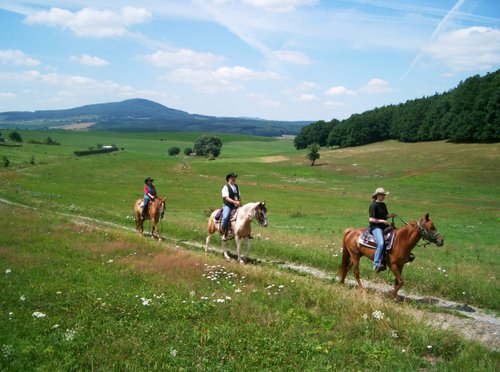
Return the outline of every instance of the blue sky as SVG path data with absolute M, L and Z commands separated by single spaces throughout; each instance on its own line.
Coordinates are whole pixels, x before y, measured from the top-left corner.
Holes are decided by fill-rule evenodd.
M 341 119 L 372 108 L 447 91 L 469 76 L 495 71 L 500 67 L 500 4 L 499 0 L 417 1 L 395 0 L 352 0 L 330 1 L 308 0 L 150 0 L 137 1 L 23 0 L 0 1 L 0 111 L 52 109 L 64 109 L 93 103 L 114 102 L 132 98 L 150 99 L 170 107 L 193 113 L 220 116 L 239 116 L 281 120 L 322 120 Z

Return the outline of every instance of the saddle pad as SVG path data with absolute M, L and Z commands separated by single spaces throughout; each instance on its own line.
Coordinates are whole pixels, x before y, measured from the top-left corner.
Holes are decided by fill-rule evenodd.
M 357 242 L 360 244 L 369 248 L 375 249 L 377 248 L 377 244 L 375 239 L 368 227 L 358 238 Z M 387 229 L 384 235 L 385 249 L 387 251 L 391 250 L 393 243 L 395 234 L 394 231 L 396 230 L 392 229 Z
M 223 208 L 222 210 L 222 208 L 218 210 L 214 218 L 217 221 L 219 221 L 222 215 Z

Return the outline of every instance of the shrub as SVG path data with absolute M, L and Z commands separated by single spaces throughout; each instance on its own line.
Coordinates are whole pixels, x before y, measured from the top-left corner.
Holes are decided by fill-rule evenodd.
M 7 168 L 9 166 L 10 162 L 6 156 L 3 156 L 3 164 L 4 168 Z
M 23 142 L 23 141 L 20 135 L 17 131 L 14 131 L 9 134 L 9 136 L 10 140 L 14 142 Z
M 202 135 L 195 141 L 194 146 L 194 150 L 198 156 L 205 156 L 211 158 L 212 160 L 219 156 L 222 146 L 222 141 L 218 137 L 211 135 Z
M 168 154 L 171 156 L 175 156 L 179 154 L 180 152 L 180 148 L 178 147 L 172 147 L 168 149 Z
M 193 152 L 192 148 L 188 147 L 184 149 L 184 153 L 187 157 L 188 156 Z

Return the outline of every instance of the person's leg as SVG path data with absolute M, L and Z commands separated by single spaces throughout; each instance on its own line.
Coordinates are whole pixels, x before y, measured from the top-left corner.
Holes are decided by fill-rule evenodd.
M 378 270 L 377 269 L 381 263 L 382 255 L 384 247 L 384 245 L 383 230 L 380 228 L 376 228 L 372 230 L 372 233 L 377 242 L 377 247 L 374 258 L 374 270 Z
M 149 200 L 150 202 L 149 198 L 144 198 L 144 204 L 142 212 L 142 219 L 145 219 L 148 208 Z
M 231 208 L 228 206 L 224 205 L 223 207 L 221 227 L 224 232 L 224 238 L 227 232 L 227 225 L 228 227 L 231 212 Z

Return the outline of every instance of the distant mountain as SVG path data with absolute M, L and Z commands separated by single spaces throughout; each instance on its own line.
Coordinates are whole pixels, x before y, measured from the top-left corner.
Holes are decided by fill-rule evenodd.
M 144 99 L 130 99 L 121 102 L 94 104 L 63 110 L 13 111 L 0 113 L 0 128 L 33 129 L 66 128 L 69 124 L 94 123 L 86 129 L 91 130 L 138 131 L 187 131 L 218 132 L 274 136 L 285 134 L 297 134 L 303 126 L 309 124 L 311 121 L 274 121 L 252 118 L 218 117 L 193 114 L 170 108 L 155 102 Z

